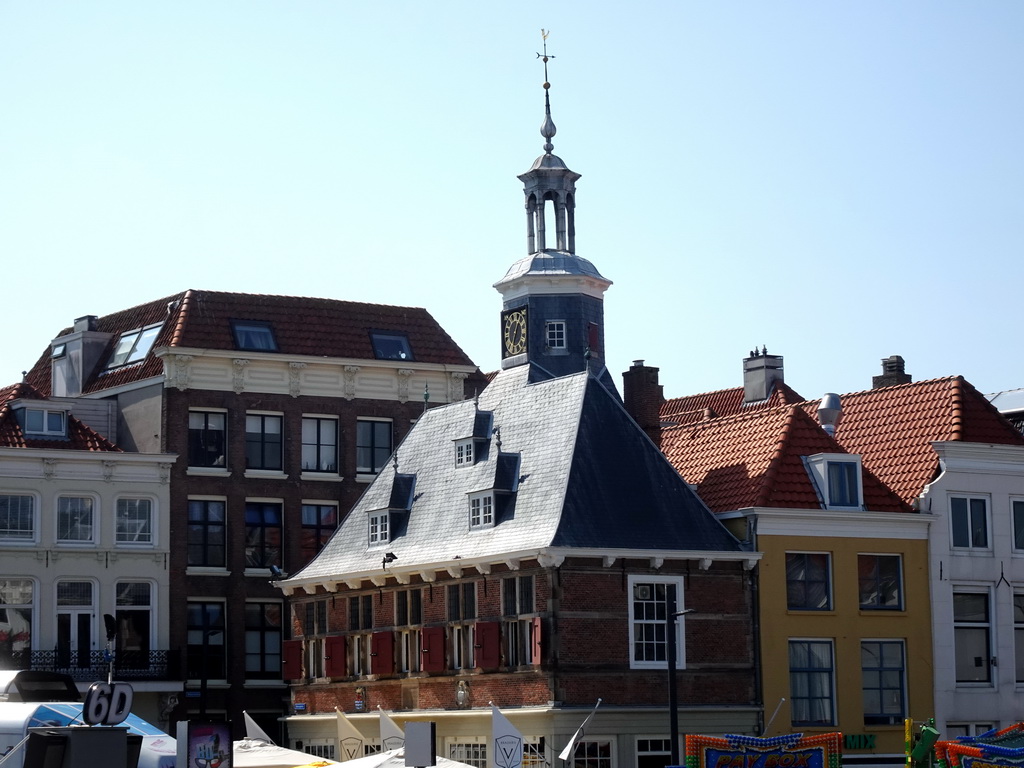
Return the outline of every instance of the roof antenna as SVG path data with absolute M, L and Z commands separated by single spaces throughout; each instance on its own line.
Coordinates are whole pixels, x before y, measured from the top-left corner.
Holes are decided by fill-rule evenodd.
M 537 57 L 542 59 L 544 66 L 544 81 L 543 86 L 545 93 L 545 118 L 540 130 L 541 135 L 547 140 L 543 146 L 545 153 L 550 154 L 553 150 L 553 145 L 550 141 L 556 133 L 556 127 L 551 118 L 550 101 L 549 94 L 550 84 L 548 80 L 548 60 L 556 57 L 552 55 L 549 57 L 546 47 L 546 41 L 550 31 L 542 29 L 543 53 L 537 53 Z
M 393 465 L 396 476 L 398 473 L 398 451 L 396 450 L 393 455 L 392 460 L 393 458 Z
M 423 397 L 424 404 L 423 409 L 424 414 L 427 409 L 430 395 L 429 390 L 429 382 L 425 382 Z

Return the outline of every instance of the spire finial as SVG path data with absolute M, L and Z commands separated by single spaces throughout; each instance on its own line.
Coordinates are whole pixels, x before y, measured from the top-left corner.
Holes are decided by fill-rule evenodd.
M 550 154 L 553 150 L 553 145 L 550 141 L 556 133 L 556 127 L 551 118 L 550 101 L 549 94 L 550 84 L 548 80 L 548 60 L 556 57 L 547 53 L 546 41 L 550 31 L 542 29 L 543 53 L 537 53 L 537 57 L 543 60 L 544 68 L 544 81 L 543 86 L 545 93 L 545 118 L 540 129 L 540 133 L 547 140 L 543 146 L 544 152 Z

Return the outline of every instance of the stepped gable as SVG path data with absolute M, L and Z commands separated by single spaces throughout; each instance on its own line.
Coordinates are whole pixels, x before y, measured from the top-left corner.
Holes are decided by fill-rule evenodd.
M 706 419 L 700 422 L 664 429 L 662 435 L 662 448 L 670 461 L 687 480 L 697 485 L 699 495 L 712 510 L 721 512 L 752 507 L 771 507 L 813 509 L 821 509 L 821 501 L 801 457 L 824 453 L 846 453 L 800 405 L 790 405 L 776 408 L 757 408 L 734 416 Z M 863 488 L 865 507 L 871 511 L 906 512 L 910 508 L 887 489 L 869 471 L 863 471 Z
M 955 376 L 863 391 L 841 396 L 842 417 L 836 432 L 836 440 L 850 452 L 861 454 L 863 466 L 873 473 L 907 503 L 912 503 L 939 472 L 938 458 L 929 443 L 937 441 L 955 441 L 1024 446 L 1024 435 L 1017 431 L 976 388 L 962 377 Z M 815 401 L 803 405 L 808 412 L 813 412 L 819 404 Z
M 68 418 L 68 440 L 52 440 L 32 438 L 26 438 L 10 406 L 11 402 L 18 399 L 45 400 L 44 396 L 30 385 L 23 382 L 0 389 L 0 447 L 120 452 L 117 446 L 70 414 Z
M 162 375 L 164 363 L 153 353 L 161 347 L 228 350 L 236 350 L 231 321 L 242 320 L 265 322 L 271 324 L 278 348 L 274 354 L 314 357 L 332 357 L 371 360 L 375 358 L 369 331 L 400 332 L 407 335 L 413 355 L 411 362 L 462 365 L 474 365 L 470 359 L 425 309 L 316 298 L 190 290 L 97 318 L 97 332 L 112 334 L 112 338 L 96 369 L 88 376 L 83 391 L 87 394 Z M 120 334 L 160 322 L 164 324 L 149 353 L 140 363 L 106 371 L 104 366 Z M 43 393 L 50 393 L 50 355 L 47 349 L 26 378 Z M 58 336 L 69 334 L 73 330 L 67 327 Z
M 740 387 L 669 399 L 664 402 L 660 411 L 661 420 L 670 424 L 687 424 L 699 421 L 705 418 L 706 411 L 710 409 L 716 416 L 723 417 L 750 411 L 756 409 L 767 409 L 804 402 L 804 398 L 782 381 L 776 382 L 771 395 L 768 399 L 756 403 L 744 404 L 744 388 Z
M 550 547 L 742 552 L 741 544 L 720 524 L 624 411 L 617 398 L 586 372 L 531 383 L 529 366 L 518 366 L 501 371 L 480 395 L 478 404 L 467 400 L 430 409 L 422 415 L 396 451 L 396 461 L 382 470 L 317 558 L 289 580 L 297 583 L 330 579 L 341 574 L 379 573 L 383 550 L 394 550 L 404 567 L 427 566 L 442 561 L 532 556 Z M 367 513 L 389 508 L 396 477 L 415 475 L 415 491 L 410 509 L 400 511 L 400 534 L 384 547 L 367 545 Z M 519 458 L 515 488 L 496 509 L 494 526 L 469 530 L 466 503 L 469 494 L 498 487 L 505 472 L 502 459 Z M 454 468 L 453 441 L 472 436 L 478 410 L 492 413 L 494 430 L 474 466 Z

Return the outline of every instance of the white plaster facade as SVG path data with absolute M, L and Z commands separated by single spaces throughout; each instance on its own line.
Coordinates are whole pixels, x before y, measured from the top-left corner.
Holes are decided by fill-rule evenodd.
M 9 627 L 0 626 L 5 666 L 27 666 L 23 653 L 32 652 L 34 669 L 53 664 L 70 669 L 83 689 L 106 674 L 101 655 L 106 647 L 104 615 L 116 617 L 120 662 L 149 666 L 153 652 L 169 649 L 168 607 L 169 595 L 169 476 L 175 455 L 0 447 L 0 495 L 6 505 L 0 536 L 0 584 L 5 603 L 0 609 Z M 170 697 L 182 689 L 182 684 L 147 666 L 120 675 L 129 679 L 136 693 L 134 712 L 157 724 Z
M 932 446 L 940 458 L 941 474 L 920 495 L 921 510 L 937 517 L 930 529 L 930 570 L 933 630 L 935 720 L 939 732 L 949 737 L 1019 722 L 1024 716 L 1024 548 L 1015 546 L 1024 531 L 1015 531 L 1014 502 L 1018 502 L 1018 529 L 1024 526 L 1024 447 L 956 442 L 933 442 Z M 954 540 L 953 504 L 961 528 Z M 985 536 L 977 530 L 983 506 Z M 965 507 L 969 523 L 965 543 L 963 523 Z M 975 521 L 969 520 L 973 508 Z

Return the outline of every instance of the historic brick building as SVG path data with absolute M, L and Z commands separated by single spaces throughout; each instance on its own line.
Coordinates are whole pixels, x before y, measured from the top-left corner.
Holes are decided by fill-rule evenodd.
M 280 584 L 293 601 L 295 639 L 286 645 L 285 675 L 295 683 L 289 734 L 296 744 L 329 755 L 336 738 L 334 709 L 342 709 L 371 742 L 377 736 L 377 707 L 396 711 L 395 718 L 435 721 L 441 754 L 486 767 L 492 702 L 501 708 L 525 736 L 528 762 L 551 764 L 599 697 L 603 703 L 571 760 L 596 766 L 666 764 L 672 753 L 673 730 L 668 706 L 673 690 L 680 703 L 680 731 L 758 733 L 761 710 L 756 695 L 750 580 L 758 559 L 720 524 L 627 413 L 604 365 L 603 293 L 611 283 L 589 262 L 574 253 L 575 174 L 551 151 L 554 127 L 547 112 L 544 153 L 523 176 L 528 218 L 528 252 L 495 286 L 502 294 L 502 368 L 478 397 L 425 412 L 316 560 Z M 667 675 L 674 645 L 678 651 L 674 678 Z M 546 247 L 547 228 L 556 231 L 556 248 Z

